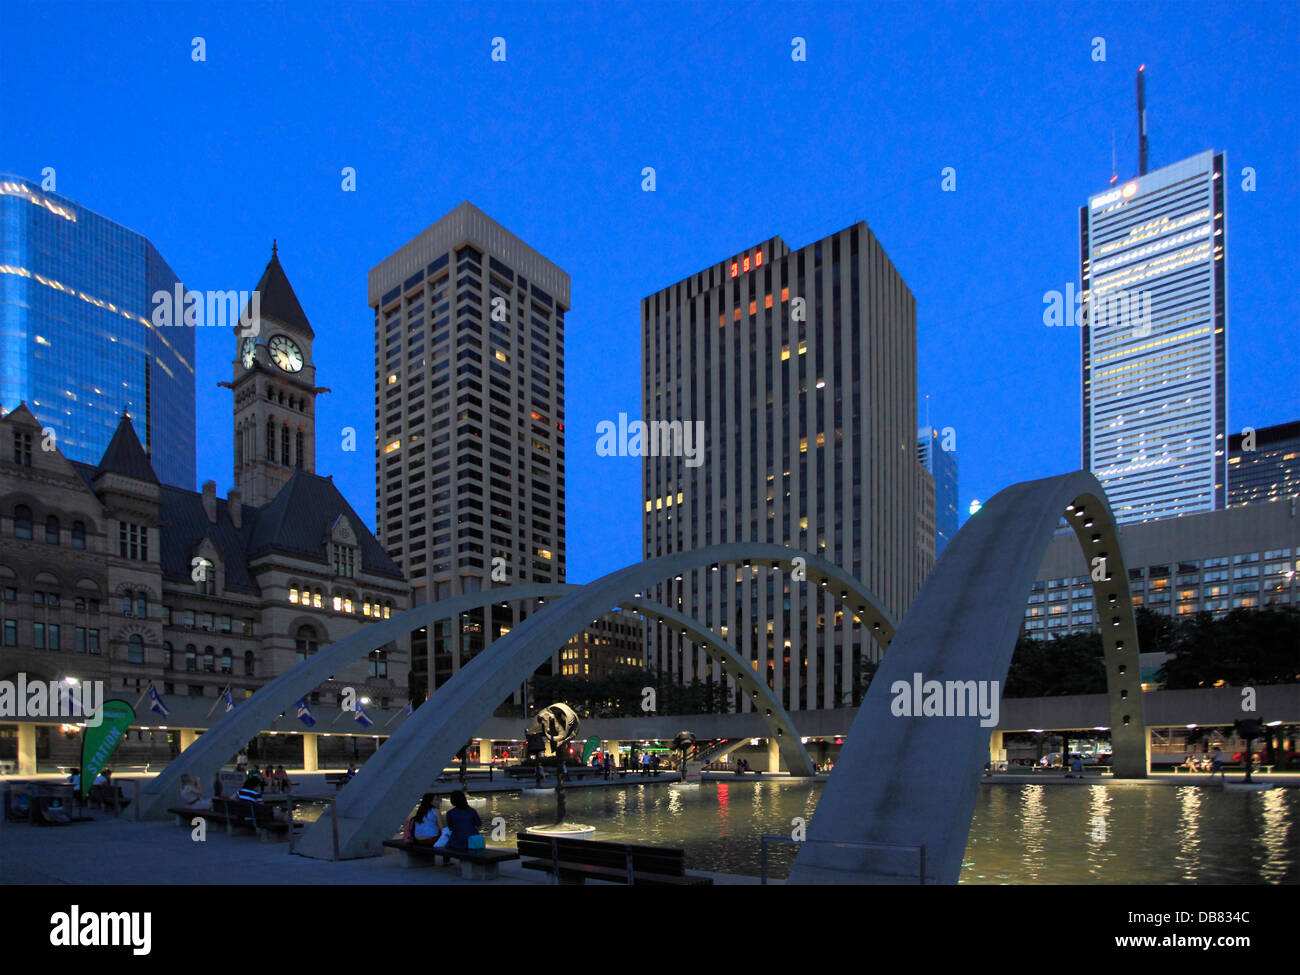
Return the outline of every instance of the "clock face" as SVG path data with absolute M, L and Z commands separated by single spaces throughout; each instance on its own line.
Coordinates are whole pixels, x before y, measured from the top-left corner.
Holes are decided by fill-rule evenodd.
M 284 335 L 277 335 L 270 340 L 268 347 L 272 361 L 285 372 L 294 373 L 299 372 L 303 366 L 303 354 L 298 345 Z
M 256 339 L 253 337 L 248 337 L 243 340 L 241 351 L 241 358 L 243 366 L 247 369 L 251 369 L 255 360 Z

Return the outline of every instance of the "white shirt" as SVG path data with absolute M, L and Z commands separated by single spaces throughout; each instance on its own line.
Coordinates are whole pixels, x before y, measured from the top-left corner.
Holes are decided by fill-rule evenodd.
M 436 811 L 430 810 L 423 821 L 415 821 L 413 835 L 415 839 L 437 839 L 441 832 Z

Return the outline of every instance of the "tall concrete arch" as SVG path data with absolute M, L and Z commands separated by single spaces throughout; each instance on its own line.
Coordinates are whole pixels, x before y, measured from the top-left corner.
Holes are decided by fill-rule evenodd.
M 622 602 L 622 608 L 635 610 L 675 626 L 720 666 L 721 676 L 733 678 L 742 693 L 750 698 L 767 728 L 768 736 L 775 739 L 788 771 L 793 776 L 811 776 L 815 774 L 812 762 L 793 726 L 789 715 L 768 686 L 730 645 L 697 621 L 656 602 L 635 598 Z
M 208 782 L 217 769 L 259 732 L 271 726 L 280 712 L 292 712 L 295 703 L 348 665 L 366 657 L 370 652 L 423 626 L 505 600 L 548 599 L 563 596 L 576 587 L 566 585 L 537 583 L 472 593 L 412 608 L 385 620 L 372 622 L 345 638 L 327 646 L 263 686 L 196 739 L 156 777 L 148 781 L 141 790 L 141 816 L 147 818 L 160 815 L 169 803 L 178 802 L 181 774 L 197 776 L 201 782 Z
M 782 546 L 756 543 L 733 543 L 674 553 L 615 571 L 535 613 L 476 656 L 406 721 L 368 762 L 338 798 L 338 854 L 344 859 L 376 855 L 427 784 L 429 767 L 455 752 L 495 707 L 562 644 L 599 616 L 663 579 L 715 564 L 762 563 L 789 573 L 799 559 L 808 582 L 835 592 L 884 647 L 893 638 L 895 623 L 862 584 L 843 569 L 819 557 Z M 298 853 L 324 859 L 333 856 L 331 824 L 323 820 L 308 828 L 297 847 Z M 784 727 L 781 739 L 792 731 Z
M 1076 535 L 1089 568 L 1102 629 L 1115 776 L 1139 779 L 1147 774 L 1149 755 L 1143 712 L 1135 619 L 1116 526 L 1100 483 L 1083 471 L 1010 486 L 970 518 L 947 548 L 908 611 L 890 652 L 884 656 L 820 799 L 807 836 L 812 840 L 875 845 L 870 848 L 809 843 L 799 850 L 790 878 L 791 884 L 917 883 L 919 858 L 915 845 L 925 845 L 925 883 L 957 883 L 991 732 L 977 717 L 894 716 L 895 684 L 911 685 L 917 672 L 926 680 L 1005 682 L 1030 589 L 1052 536 L 1063 514 Z

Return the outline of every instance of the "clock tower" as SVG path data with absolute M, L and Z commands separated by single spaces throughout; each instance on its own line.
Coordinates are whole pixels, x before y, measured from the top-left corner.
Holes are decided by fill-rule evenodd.
M 315 473 L 315 397 L 328 389 L 316 386 L 312 350 L 314 333 L 278 258 L 276 243 L 246 314 L 255 322 L 251 335 L 237 329 L 233 381 L 227 384 L 234 392 L 234 483 L 247 505 L 260 506 L 273 499 L 298 469 Z

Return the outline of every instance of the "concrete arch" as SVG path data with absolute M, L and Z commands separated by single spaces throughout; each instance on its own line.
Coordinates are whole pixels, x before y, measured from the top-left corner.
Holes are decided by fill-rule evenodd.
M 977 717 L 909 717 L 892 715 L 895 681 L 910 685 L 916 672 L 925 680 L 988 681 L 1005 682 L 1030 589 L 1056 527 L 1063 514 L 1076 535 L 1093 579 L 1094 599 L 1101 619 L 1116 777 L 1144 778 L 1148 763 L 1135 619 L 1116 526 L 1101 485 L 1091 474 L 1083 471 L 1014 485 L 1000 492 L 964 525 L 942 556 L 909 609 L 890 654 L 885 655 L 854 722 L 812 820 L 808 839 L 877 844 L 925 844 L 927 883 L 957 883 L 991 731 Z M 915 850 L 807 845 L 799 850 L 790 883 L 844 884 L 917 882 L 919 858 Z
M 413 608 L 388 619 L 373 622 L 343 639 L 323 647 L 305 660 L 266 684 L 200 736 L 141 790 L 141 816 L 159 816 L 167 804 L 179 798 L 181 774 L 196 775 L 204 784 L 234 754 L 261 730 L 270 727 L 281 712 L 292 713 L 294 703 L 351 663 L 366 657 L 370 652 L 425 625 L 509 599 L 524 600 L 562 596 L 571 590 L 571 586 L 539 583 L 468 594 Z M 318 630 L 324 627 L 316 621 L 310 621 Z
M 427 783 L 428 763 L 452 754 L 472 735 L 484 717 L 561 644 L 607 610 L 664 579 L 715 564 L 765 562 L 788 573 L 801 559 L 808 583 L 837 588 L 838 593 L 884 647 L 893 638 L 895 623 L 874 598 L 851 574 L 824 559 L 782 546 L 763 543 L 733 543 L 674 553 L 612 572 L 536 613 L 476 656 L 393 734 L 337 799 L 339 856 L 344 859 L 380 855 L 381 845 Z M 308 828 L 297 848 L 299 853 L 324 859 L 332 857 L 330 823 L 322 821 Z
M 782 757 L 790 774 L 796 776 L 813 776 L 813 765 L 799 736 L 795 733 L 789 715 L 768 686 L 731 646 L 697 621 L 657 603 L 642 599 L 632 599 L 623 602 L 621 607 L 639 611 L 674 624 L 721 667 L 723 676 L 732 678 L 750 698 L 772 737 L 776 739 Z

